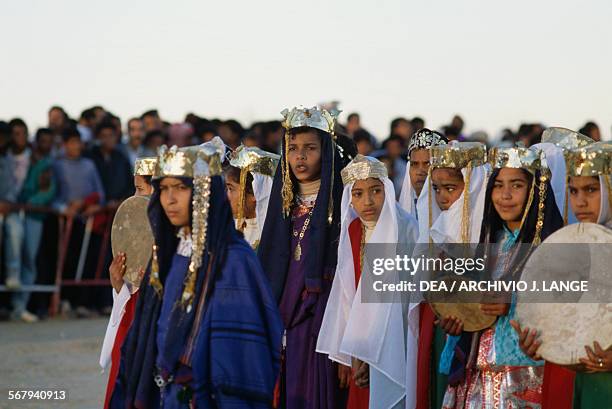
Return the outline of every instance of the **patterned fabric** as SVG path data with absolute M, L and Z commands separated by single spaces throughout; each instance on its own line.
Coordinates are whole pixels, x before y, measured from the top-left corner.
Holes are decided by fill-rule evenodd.
M 430 130 L 426 128 L 417 131 L 412 137 L 409 144 L 408 151 L 408 156 L 409 158 L 412 151 L 418 149 L 426 149 L 436 145 L 445 145 L 448 143 L 448 139 L 443 135 L 439 132 Z
M 541 409 L 542 393 L 543 367 L 523 366 L 497 366 L 495 362 L 494 334 L 495 330 L 491 328 L 483 332 L 480 339 L 476 367 L 468 369 L 467 382 L 456 387 L 449 388 L 444 400 L 443 409 L 509 409 L 528 408 Z

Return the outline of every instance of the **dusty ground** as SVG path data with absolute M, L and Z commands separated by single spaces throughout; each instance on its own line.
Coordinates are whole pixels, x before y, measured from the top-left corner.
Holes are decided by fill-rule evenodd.
M 34 324 L 28 324 L 5 322 L 0 323 L 0 408 L 14 409 L 29 408 L 72 408 L 85 409 L 102 407 L 108 372 L 102 373 L 98 363 L 100 350 L 108 318 L 67 320 L 63 319 L 54 319 Z M 65 389 L 69 398 L 65 401 L 8 401 L 8 390 L 21 388 L 35 389 L 40 388 Z

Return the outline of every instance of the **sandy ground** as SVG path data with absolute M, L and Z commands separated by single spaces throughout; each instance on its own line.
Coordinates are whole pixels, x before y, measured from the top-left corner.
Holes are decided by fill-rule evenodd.
M 34 324 L 0 322 L 0 409 L 43 408 L 74 408 L 85 409 L 102 407 L 108 373 L 101 371 L 98 362 L 100 350 L 108 318 L 66 320 L 62 319 L 53 319 Z M 34 389 L 43 388 L 62 389 L 67 391 L 68 399 L 64 401 L 8 401 L 8 390 L 21 388 Z

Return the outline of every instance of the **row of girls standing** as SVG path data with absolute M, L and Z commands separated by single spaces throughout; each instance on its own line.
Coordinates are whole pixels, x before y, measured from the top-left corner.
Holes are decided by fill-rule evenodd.
M 496 318 L 496 324 L 484 331 L 465 333 L 462 322 L 454 316 L 436 317 L 427 303 L 403 298 L 384 303 L 365 303 L 361 292 L 364 248 L 367 243 L 382 243 L 393 254 L 397 247 L 419 254 L 423 246 L 462 243 L 497 244 L 496 264 L 487 267 L 500 279 L 516 278 L 529 253 L 511 251 L 520 244 L 537 244 L 563 225 L 557 184 L 565 186 L 562 162 L 544 159 L 544 150 L 563 155 L 557 147 L 487 149 L 478 143 L 450 143 L 440 134 L 423 128 L 414 135 L 409 146 L 409 166 L 398 206 L 385 166 L 376 159 L 358 155 L 334 133 L 338 113 L 319 108 L 283 110 L 285 134 L 280 158 L 248 147 L 236 151 L 222 179 L 220 162 L 225 158 L 224 146 L 210 142 L 199 147 L 160 149 L 148 213 L 157 249 L 138 292 L 132 319 L 113 348 L 113 366 L 117 365 L 107 403 L 109 407 L 269 407 L 293 409 L 372 408 L 507 408 L 538 407 L 543 402 L 544 363 L 531 353 L 532 347 L 512 327 L 514 304 L 481 304 L 482 313 Z M 184 195 L 188 210 L 181 213 L 177 206 Z M 124 291 L 118 280 L 115 292 Z M 495 350 L 495 363 L 488 359 Z

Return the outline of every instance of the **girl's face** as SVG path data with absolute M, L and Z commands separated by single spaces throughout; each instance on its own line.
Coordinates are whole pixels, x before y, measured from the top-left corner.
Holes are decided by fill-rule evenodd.
M 166 215 L 173 226 L 178 227 L 189 226 L 189 211 L 191 199 L 192 188 L 186 185 L 179 178 L 166 177 L 160 181 L 160 201 Z
M 409 173 L 411 184 L 415 192 L 417 197 L 419 196 L 426 180 L 429 168 L 429 161 L 430 157 L 428 149 L 417 149 L 410 153 L 410 168 Z
M 464 181 L 461 171 L 453 168 L 437 168 L 431 171 L 432 187 L 435 193 L 435 199 L 437 204 L 442 211 L 446 211 L 458 200 L 462 193 L 464 188 Z
M 369 179 L 355 181 L 351 191 L 351 203 L 356 213 L 362 220 L 369 221 L 377 221 L 381 213 L 385 199 L 385 194 L 384 185 L 378 178 L 367 178 Z
M 579 222 L 584 222 L 597 223 L 599 216 L 601 204 L 601 192 L 599 178 L 588 176 L 574 176 L 569 178 L 569 200 L 571 208 Z
M 134 178 L 135 196 L 150 196 L 153 192 L 153 188 L 152 184 L 149 184 L 146 179 L 142 176 L 138 175 L 135 175 Z
M 291 170 L 298 181 L 303 183 L 315 181 L 320 178 L 321 164 L 321 141 L 319 135 L 313 130 L 288 135 L 289 139 L 287 157 Z
M 232 212 L 234 219 L 238 218 L 240 207 L 240 187 L 239 183 L 233 180 L 229 177 L 226 177 L 226 186 L 227 196 L 231 206 Z M 254 195 L 247 192 L 245 202 L 244 217 L 249 219 L 255 217 L 256 213 L 256 200 Z
M 503 221 L 513 230 L 520 227 L 520 223 L 522 219 L 530 188 L 530 180 L 524 171 L 520 169 L 502 168 L 494 181 L 492 192 L 492 201 L 495 209 Z

